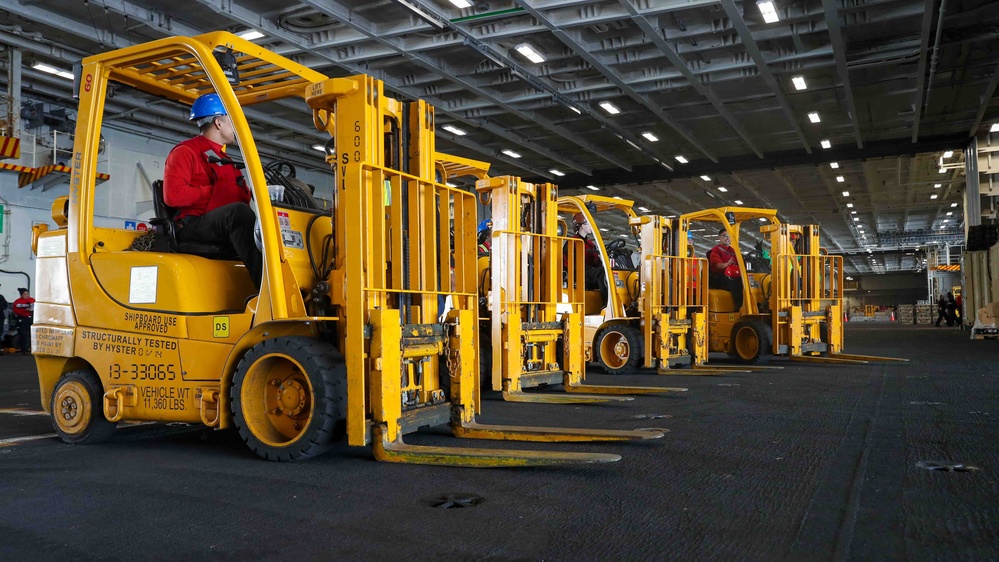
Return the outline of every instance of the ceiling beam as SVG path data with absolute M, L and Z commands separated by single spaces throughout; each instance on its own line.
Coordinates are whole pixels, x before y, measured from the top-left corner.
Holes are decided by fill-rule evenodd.
M 921 27 L 920 48 L 920 55 L 917 70 L 916 99 L 913 107 L 915 111 L 912 138 L 912 142 L 917 142 L 923 103 L 923 98 L 925 89 L 926 69 L 930 32 L 932 26 L 933 10 L 933 6 L 936 0 L 925 0 Z
M 977 114 L 968 134 L 969 138 L 977 136 L 979 128 L 990 105 L 996 90 L 999 85 L 999 62 L 993 71 L 991 79 L 985 91 Z
M 845 100 L 847 104 L 848 115 L 851 119 L 858 149 L 864 148 L 859 126 L 859 118 L 857 114 L 849 76 L 849 70 L 846 59 L 846 49 L 843 39 L 837 7 L 834 3 L 839 0 L 822 0 L 823 5 L 837 67 L 843 86 Z

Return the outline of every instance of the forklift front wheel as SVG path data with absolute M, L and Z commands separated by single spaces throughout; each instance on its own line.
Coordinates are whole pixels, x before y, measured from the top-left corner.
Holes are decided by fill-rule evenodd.
M 116 428 L 116 423 L 108 421 L 104 416 L 102 406 L 102 386 L 95 374 L 88 370 L 77 370 L 68 373 L 62 377 L 54 390 L 51 400 L 50 409 L 54 427 L 58 435 L 64 442 L 76 444 L 93 444 L 107 440 Z
M 346 416 L 346 367 L 341 354 L 332 345 L 305 337 L 281 337 L 264 341 L 251 348 L 239 363 L 230 393 L 233 414 L 240 436 L 255 453 L 268 460 L 289 461 L 305 459 L 322 453 L 343 436 Z
M 746 364 L 762 364 L 768 362 L 772 356 L 772 341 L 769 328 L 761 321 L 751 321 L 738 324 L 733 328 L 732 343 L 733 352 L 729 354 L 740 362 Z
M 626 375 L 632 373 L 638 365 L 643 354 L 642 347 L 642 336 L 636 328 L 627 324 L 615 324 L 606 328 L 600 333 L 596 347 L 598 362 L 607 374 Z

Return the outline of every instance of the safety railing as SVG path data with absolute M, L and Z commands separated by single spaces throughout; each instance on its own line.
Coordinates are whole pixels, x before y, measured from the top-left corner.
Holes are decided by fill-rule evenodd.
M 778 310 L 784 310 L 791 306 L 798 306 L 807 311 L 817 311 L 834 304 L 841 305 L 844 291 L 843 256 L 786 254 L 774 257 L 775 268 L 774 287 Z

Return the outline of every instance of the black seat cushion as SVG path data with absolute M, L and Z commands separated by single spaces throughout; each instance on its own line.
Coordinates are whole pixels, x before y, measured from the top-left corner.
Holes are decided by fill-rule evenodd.
M 150 222 L 156 229 L 157 240 L 153 250 L 177 253 L 187 253 L 211 259 L 221 259 L 232 260 L 239 259 L 233 249 L 213 243 L 198 241 L 190 241 L 178 242 L 177 233 L 180 228 L 176 221 L 177 210 L 167 205 L 164 200 L 162 180 L 155 180 L 152 184 L 154 212 L 156 216 Z

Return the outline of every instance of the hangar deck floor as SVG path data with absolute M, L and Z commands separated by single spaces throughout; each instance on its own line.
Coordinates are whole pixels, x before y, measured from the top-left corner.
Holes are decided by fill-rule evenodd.
M 442 560 L 982 560 L 999 558 L 999 366 L 999 341 L 973 341 L 957 329 L 869 324 L 847 326 L 848 352 L 909 357 L 912 363 L 829 366 L 775 361 L 783 370 L 709 377 L 630 376 L 617 380 L 593 372 L 587 381 L 690 387 L 684 395 L 639 398 L 630 403 L 579 406 L 529 405 L 486 401 L 484 420 L 495 423 L 630 428 L 657 426 L 671 430 L 664 439 L 644 443 L 560 445 L 459 442 L 440 429 L 407 437 L 412 443 L 616 452 L 625 458 L 610 465 L 533 469 L 476 470 L 376 463 L 367 449 L 348 449 L 295 465 L 262 462 L 232 433 L 156 424 L 120 428 L 110 442 L 95 446 L 68 446 L 52 437 L 12 442 L 12 438 L 52 434 L 49 418 L 28 413 L 39 409 L 33 361 L 28 357 L 0 356 L 0 555 L 2 560 Z M 461 493 L 481 495 L 483 503 L 457 510 L 429 506 L 434 498 Z M 966 471 L 928 470 L 922 462 L 965 463 Z

